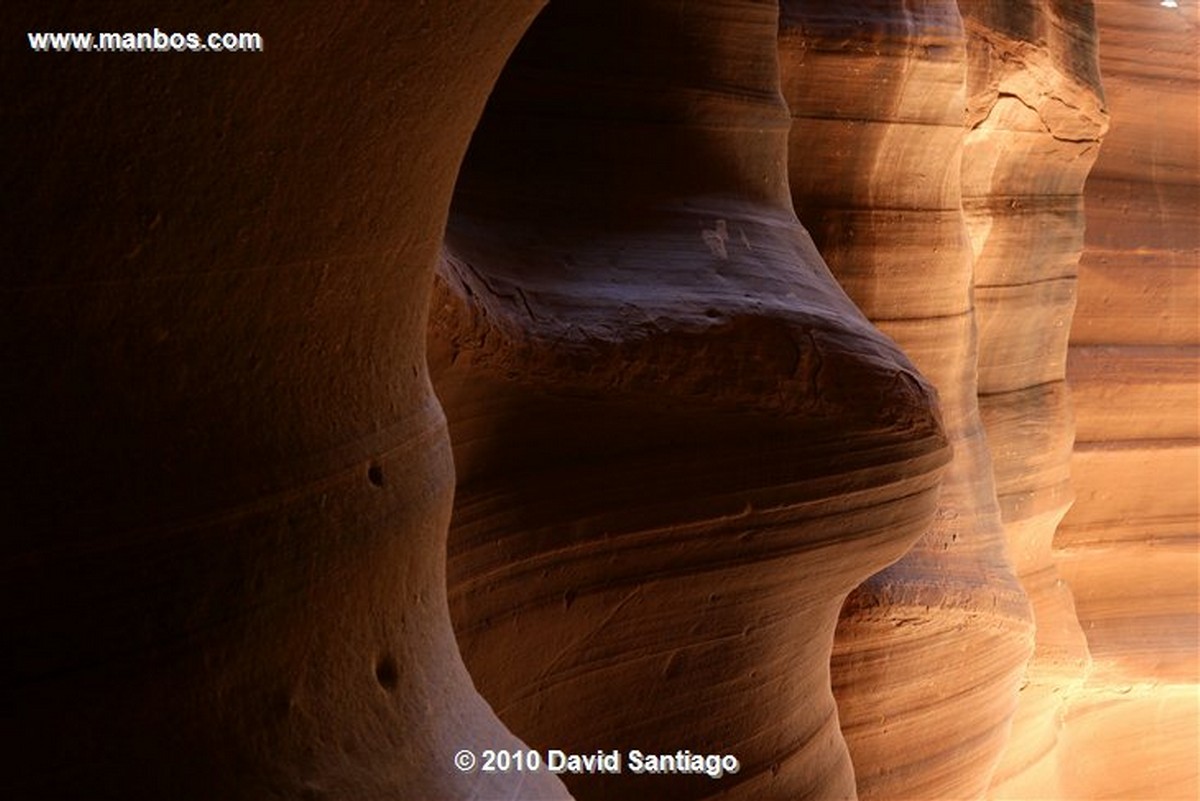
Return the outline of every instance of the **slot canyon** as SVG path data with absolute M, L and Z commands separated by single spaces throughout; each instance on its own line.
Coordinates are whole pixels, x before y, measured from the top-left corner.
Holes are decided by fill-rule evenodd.
M 3 444 L 3 755 L 0 798 L 23 800 L 547 801 L 1197 799 L 1200 786 L 1200 2 L 1184 0 L 372 0 L 317 4 L 200 1 L 189 6 L 14 1 L 0 5 L 4 34 Z M 254 32 L 262 48 L 224 53 L 172 33 Z M 106 49 L 81 33 L 151 32 Z

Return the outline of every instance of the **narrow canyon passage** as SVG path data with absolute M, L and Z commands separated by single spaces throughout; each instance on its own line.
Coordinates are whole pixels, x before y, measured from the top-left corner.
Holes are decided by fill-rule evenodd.
M 1200 788 L 1200 16 L 1197 0 L 365 0 L 316 7 L 259 0 L 100 4 L 11 0 L 1 5 L 3 96 L 0 439 L 9 458 L 0 483 L 0 675 L 7 732 L 0 797 L 22 800 L 589 801 L 593 799 L 1190 799 Z

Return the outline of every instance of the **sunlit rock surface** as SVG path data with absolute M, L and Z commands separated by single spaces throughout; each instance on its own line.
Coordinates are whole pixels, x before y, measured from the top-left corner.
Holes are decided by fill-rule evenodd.
M 977 326 L 972 296 L 972 255 L 960 191 L 968 49 L 955 2 L 878 2 L 863 4 L 791 1 L 784 4 L 779 47 L 785 94 L 794 117 L 789 166 L 795 208 L 835 273 L 864 312 L 903 347 L 939 390 L 955 457 L 946 475 L 934 525 L 905 558 L 852 592 L 839 622 L 832 665 L 833 683 L 862 798 L 981 798 L 1006 740 L 1033 634 L 1027 601 L 1009 563 L 976 396 Z
M 1083 681 L 1088 662 L 1086 642 L 1076 620 L 1070 591 L 1051 561 L 1051 543 L 1055 529 L 1072 502 L 1069 470 L 1072 436 L 1070 397 L 1065 384 L 1067 341 L 1076 294 L 1076 272 L 1084 235 L 1083 187 L 1107 126 L 1096 56 L 1096 31 L 1091 5 L 1070 0 L 1043 3 L 962 1 L 968 40 L 968 129 L 963 158 L 963 199 L 975 257 L 975 298 L 979 315 L 979 402 L 992 454 L 999 502 L 1010 554 L 1033 606 L 1038 642 L 1024 682 L 1008 748 L 992 782 L 992 796 L 1022 799 L 1057 795 L 1056 745 L 1066 694 Z
M 1200 302 L 1200 64 L 1200 15 L 1193 1 L 1170 8 L 1158 3 L 1097 2 L 1101 71 L 1112 124 L 1086 188 L 1087 233 L 1079 273 L 1079 297 L 1066 370 L 1076 417 L 1076 443 L 1070 467 L 1076 500 L 1055 536 L 1055 559 L 1072 592 L 1094 666 L 1086 686 L 1069 699 L 1059 760 L 1065 798 L 1197 798 L 1200 754 L 1200 685 L 1198 681 L 1200 481 Z

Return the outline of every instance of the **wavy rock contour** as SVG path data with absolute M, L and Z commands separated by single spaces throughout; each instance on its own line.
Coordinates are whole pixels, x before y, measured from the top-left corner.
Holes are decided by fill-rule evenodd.
M 374 4 L 303 11 L 263 2 L 181 13 L 139 2 L 91 15 L 77 6 L 4 7 L 5 74 L 19 95 L 4 102 L 17 158 L 3 159 L 5 375 L 3 441 L 21 464 L 5 472 L 2 614 L 6 732 L 0 796 L 17 799 L 224 799 L 567 798 L 556 777 L 461 773 L 451 761 L 457 748 L 522 747 L 476 694 L 455 645 L 445 596 L 444 552 L 454 479 L 444 420 L 427 378 L 423 345 L 430 280 L 458 165 L 493 80 L 538 6 L 537 2 Z M 257 30 L 265 42 L 262 54 L 21 53 L 25 30 L 135 30 L 152 20 L 166 30 Z
M 1082 682 L 1090 660 L 1069 589 L 1056 569 L 1050 553 L 1054 531 L 1073 500 L 1069 477 L 1073 419 L 1065 378 L 1066 346 L 1076 294 L 1076 269 L 1083 242 L 1083 186 L 1107 127 L 1096 54 L 1096 29 L 1091 4 L 1078 2 L 996 3 L 968 0 L 960 3 L 968 33 L 968 133 L 964 152 L 963 195 L 975 256 L 975 294 L 980 320 L 979 390 L 981 411 L 990 443 L 1003 522 L 1016 569 L 1033 605 L 1038 641 L 1024 683 L 1009 746 L 993 780 L 992 797 L 1022 798 L 1059 793 L 1056 749 L 1066 696 Z
M 928 386 L 894 344 L 873 328 L 837 286 L 791 209 L 784 166 L 789 120 L 777 87 L 775 4 L 770 2 L 595 2 L 550 5 L 521 44 L 495 90 L 459 178 L 430 336 L 435 382 L 447 412 L 459 473 L 448 565 L 451 606 L 463 654 L 479 689 L 513 731 L 537 747 L 571 751 L 726 752 L 741 759 L 741 773 L 721 778 L 584 775 L 563 777 L 580 799 L 650 797 L 853 798 L 854 779 L 829 687 L 829 648 L 842 599 L 861 579 L 899 557 L 928 525 L 947 449 Z
M 1086 188 L 1088 222 L 1067 369 L 1078 424 L 1070 471 L 1078 499 L 1055 535 L 1054 559 L 1073 593 L 1094 666 L 1087 682 L 1068 702 L 1060 758 L 1064 796 L 1189 799 L 1200 794 L 1200 540 L 1200 281 L 1200 63 L 1200 16 L 1193 2 L 1170 8 L 1159 3 L 1097 2 L 1101 70 L 1113 123 Z
M 834 687 L 862 798 L 982 798 L 1006 740 L 1033 634 L 1028 603 L 1007 555 L 988 451 L 977 404 L 977 312 L 972 300 L 972 251 L 962 207 L 960 163 L 963 151 L 966 46 L 962 22 L 955 2 L 879 2 L 859 4 L 793 1 L 783 3 L 780 45 L 785 94 L 793 116 L 789 168 L 795 208 L 839 279 L 870 319 L 899 343 L 938 388 L 955 457 L 948 470 L 933 525 L 905 558 L 868 580 L 849 596 L 837 629 L 832 666 Z

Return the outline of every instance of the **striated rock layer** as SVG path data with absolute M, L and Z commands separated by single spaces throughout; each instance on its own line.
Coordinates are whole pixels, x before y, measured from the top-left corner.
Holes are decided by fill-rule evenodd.
M 1071 689 L 1083 681 L 1088 661 L 1087 646 L 1076 619 L 1072 595 L 1051 561 L 1051 544 L 1055 529 L 1073 500 L 1069 478 L 1073 420 L 1065 380 L 1067 337 L 1075 302 L 1076 268 L 1084 240 L 1083 186 L 1107 126 L 1096 58 L 1096 31 L 1090 3 L 1067 0 L 1051 2 L 960 1 L 968 36 L 968 131 L 963 156 L 963 201 L 975 255 L 975 297 L 979 321 L 979 402 L 991 449 L 1002 520 L 1018 574 L 1031 600 L 1037 629 L 1036 651 L 1029 665 L 1009 744 L 989 792 L 999 798 L 1057 797 L 1060 792 L 1056 751 L 1064 701 Z
M 972 255 L 960 195 L 960 158 L 963 146 L 966 51 L 960 14 L 954 2 L 876 2 L 861 4 L 789 0 L 783 4 L 779 46 L 785 96 L 793 116 L 789 168 L 796 210 L 847 291 L 871 319 L 898 342 L 938 388 L 955 457 L 946 474 L 934 524 L 903 560 L 874 576 L 849 596 L 838 626 L 832 664 L 834 687 L 862 798 L 981 798 L 1007 737 L 1033 635 L 1028 605 L 1008 558 L 976 396 L 976 319 L 972 299 Z
M 1115 1 L 1097 3 L 1101 69 L 1113 125 L 1086 188 L 1088 224 L 1080 272 L 1079 299 L 1066 367 L 1078 424 L 1071 469 L 1077 500 L 1055 536 L 1055 560 L 1072 590 L 1094 663 L 1089 681 L 1068 703 L 1061 756 L 1064 792 L 1067 797 L 1189 799 L 1200 795 L 1200 592 L 1200 280 L 1200 63 L 1200 15 L 1194 2 L 1180 2 L 1178 7 Z
M 2 306 L 5 386 L 2 441 L 11 458 L 3 480 L 4 536 L 0 602 L 6 742 L 0 796 L 15 799 L 332 799 L 567 798 L 555 776 L 460 773 L 451 762 L 457 748 L 522 747 L 475 692 L 455 646 L 445 596 L 444 549 L 454 483 L 444 420 L 428 381 L 423 348 L 430 280 L 459 162 L 492 83 L 539 3 L 490 1 L 429 4 L 363 3 L 298 12 L 270 3 L 192 6 L 185 15 L 134 1 L 92 16 L 77 5 L 3 6 L 6 137 Z M 41 54 L 19 49 L 27 31 L 141 30 L 151 22 L 173 32 L 197 27 L 259 32 L 262 54 Z
M 743 769 L 716 780 L 704 776 L 566 775 L 577 798 L 854 798 L 854 778 L 830 689 L 828 662 L 838 611 L 848 590 L 901 555 L 928 526 L 948 451 L 929 388 L 894 344 L 872 327 L 835 283 L 791 208 L 785 171 L 789 118 L 779 95 L 774 2 L 593 0 L 549 5 L 513 56 L 489 103 L 458 182 L 429 340 L 435 383 L 447 412 L 459 477 L 447 566 L 450 601 L 461 650 L 479 689 L 515 733 L 540 748 L 735 754 Z
M 4 535 L 0 557 L 5 744 L 0 797 L 20 799 L 546 799 L 1045 798 L 1195 798 L 1200 791 L 1200 283 L 1200 20 L 1194 0 L 1086 2 L 1013 0 L 574 0 L 522 0 L 348 4 L 281 11 L 262 1 L 192 3 L 186 13 L 137 0 L 105 8 L 8 0 L 1 8 L 5 121 L 0 289 Z M 461 770 L 455 752 L 528 749 L 733 755 L 742 769 L 723 775 L 579 774 Z M 34 53 L 28 31 L 143 30 L 258 31 L 261 54 Z M 1097 76 L 1097 41 L 1113 125 L 1086 188 L 1088 232 L 1079 195 L 1107 121 Z

